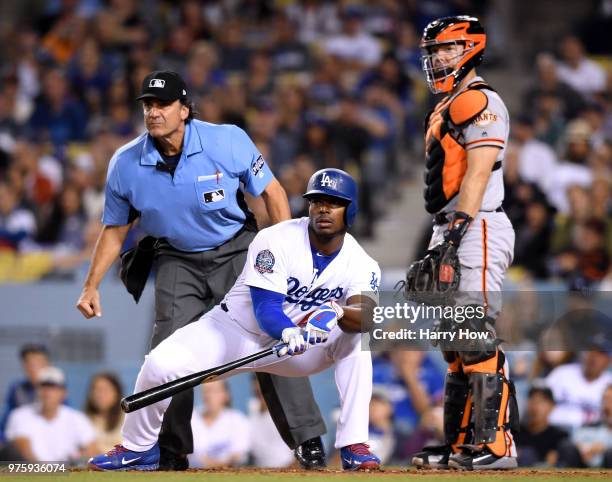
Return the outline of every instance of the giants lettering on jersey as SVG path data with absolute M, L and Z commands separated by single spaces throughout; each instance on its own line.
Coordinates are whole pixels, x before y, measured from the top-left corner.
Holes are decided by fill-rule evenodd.
M 308 286 L 301 286 L 299 280 L 293 277 L 289 277 L 287 281 L 288 286 L 286 300 L 287 302 L 300 305 L 302 311 L 308 311 L 314 306 L 319 306 L 333 298 L 337 299 L 341 299 L 343 295 L 343 290 L 340 286 L 333 289 L 321 288 L 317 288 L 308 293 Z

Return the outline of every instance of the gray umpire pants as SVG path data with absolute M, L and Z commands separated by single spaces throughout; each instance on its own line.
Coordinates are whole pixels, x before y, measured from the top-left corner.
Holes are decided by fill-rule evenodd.
M 180 328 L 200 318 L 202 314 L 220 302 L 233 285 L 244 267 L 248 246 L 255 236 L 254 232 L 244 229 L 231 240 L 213 250 L 196 253 L 178 251 L 166 243 L 162 243 L 156 253 L 155 310 L 155 323 L 151 343 L 151 349 Z M 327 429 L 314 398 L 308 377 L 298 378 L 282 377 L 258 372 L 257 377 L 272 418 L 283 440 L 292 449 L 310 439 L 324 434 Z M 189 390 L 173 397 L 170 406 L 165 414 L 159 438 L 160 448 L 176 454 L 188 454 L 193 452 L 193 437 L 190 424 L 194 400 L 193 390 Z M 202 349 L 206 350 L 206 340 L 202 340 Z

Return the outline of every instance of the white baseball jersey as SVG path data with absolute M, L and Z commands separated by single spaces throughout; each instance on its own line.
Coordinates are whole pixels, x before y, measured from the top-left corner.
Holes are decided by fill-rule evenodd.
M 25 405 L 14 410 L 8 418 L 6 433 L 6 438 L 10 441 L 20 438 L 25 438 L 29 440 L 34 455 L 37 461 L 60 461 L 77 460 L 80 455 L 80 450 L 95 441 L 95 432 L 93 426 L 84 414 L 70 407 L 63 405 L 59 406 L 56 416 L 50 420 L 46 419 L 41 412 L 40 404 L 36 403 Z
M 224 300 L 230 312 L 244 329 L 253 333 L 261 333 L 253 309 L 249 287 L 257 287 L 286 295 L 282 311 L 298 326 L 311 313 L 324 303 L 333 300 L 342 305 L 352 296 L 364 294 L 378 300 L 378 290 L 380 279 L 380 269 L 377 263 L 370 257 L 350 234 L 346 234 L 340 252 L 320 274 L 314 266 L 308 232 L 308 218 L 303 218 L 286 221 L 260 231 L 252 242 L 248 250 L 247 261 L 239 278 Z
M 258 325 L 254 312 L 249 287 L 257 287 L 285 295 L 282 310 L 297 325 L 324 303 L 335 299 L 341 306 L 352 296 L 364 294 L 377 300 L 380 271 L 377 263 L 365 253 L 352 236 L 345 235 L 343 245 L 334 259 L 319 273 L 315 268 L 308 233 L 308 217 L 281 223 L 260 231 L 250 245 L 244 269 L 222 304 L 205 313 L 200 319 L 178 330 L 159 344 L 146 358 L 137 379 L 135 391 L 139 392 L 173 379 L 228 363 L 268 348 L 275 343 Z M 335 448 L 368 441 L 368 415 L 372 386 L 372 365 L 370 352 L 361 349 L 361 334 L 347 333 L 336 327 L 331 332 L 328 341 L 311 347 L 299 356 L 281 358 L 271 355 L 234 370 L 225 376 L 248 372 L 264 372 L 282 376 L 302 377 L 318 373 L 333 366 L 340 400 L 340 415 L 337 423 Z M 147 450 L 156 443 L 165 411 L 171 400 L 166 399 L 126 415 L 123 429 L 123 445 L 130 450 L 140 451 Z

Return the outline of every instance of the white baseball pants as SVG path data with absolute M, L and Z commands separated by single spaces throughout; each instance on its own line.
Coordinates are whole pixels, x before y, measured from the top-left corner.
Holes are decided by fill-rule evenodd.
M 370 352 L 361 350 L 360 334 L 348 334 L 335 327 L 326 343 L 309 347 L 304 354 L 279 358 L 273 355 L 259 360 L 225 375 L 225 377 L 244 372 L 265 372 L 277 375 L 300 377 L 315 374 L 333 366 L 340 400 L 340 417 L 338 421 L 335 446 L 339 448 L 356 443 L 362 443 L 368 441 L 369 405 L 372 389 L 372 365 Z M 139 392 L 189 374 L 219 366 L 270 347 L 277 343 L 265 335 L 256 335 L 243 329 L 229 315 L 217 306 L 197 321 L 178 330 L 160 344 L 146 356 L 135 385 L 135 392 Z M 134 451 L 145 451 L 152 447 L 157 441 L 164 414 L 170 402 L 170 398 L 126 415 L 122 431 L 124 447 Z

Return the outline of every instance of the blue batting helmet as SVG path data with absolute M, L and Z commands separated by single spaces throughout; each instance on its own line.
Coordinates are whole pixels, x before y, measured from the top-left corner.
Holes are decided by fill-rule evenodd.
M 307 199 L 316 195 L 325 195 L 344 200 L 348 202 L 345 213 L 345 223 L 348 228 L 353 224 L 358 210 L 357 191 L 357 185 L 353 178 L 346 172 L 342 170 L 334 168 L 327 168 L 318 171 L 313 174 L 308 183 L 307 192 L 302 196 Z

